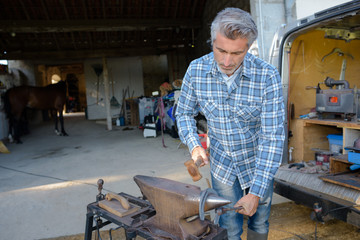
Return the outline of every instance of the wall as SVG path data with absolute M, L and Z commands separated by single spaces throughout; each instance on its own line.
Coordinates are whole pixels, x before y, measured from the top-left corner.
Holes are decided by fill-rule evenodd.
M 36 84 L 35 74 L 34 69 L 34 65 L 32 62 L 28 61 L 19 60 L 13 61 L 15 60 L 9 60 L 8 63 L 9 72 L 15 75 L 14 82 L 16 86 L 23 85 L 30 85 L 35 86 Z M 16 80 L 19 79 L 19 81 Z
M 188 66 L 193 59 L 190 54 L 196 50 L 193 48 L 186 47 L 182 49 L 178 49 L 175 51 L 171 52 L 167 54 L 168 66 L 168 72 L 170 83 L 171 83 L 175 80 L 179 79 L 183 79 L 184 76 L 188 67 Z
M 296 7 L 295 0 L 258 0 L 254 1 L 250 1 L 251 9 L 251 13 L 257 25 L 258 29 L 258 37 L 257 41 L 259 57 L 267 61 L 268 61 L 269 57 L 269 53 L 273 38 L 275 33 L 279 27 L 283 24 L 296 20 Z
M 144 95 L 144 93 L 142 63 L 141 57 L 131 57 L 127 58 L 108 58 L 107 60 L 110 90 L 110 99 L 114 96 L 121 105 L 123 97 L 123 93 L 128 87 L 129 91 L 125 98 L 134 97 L 138 97 Z M 102 65 L 102 59 L 84 60 L 84 73 L 86 84 L 87 110 L 87 116 L 89 120 L 106 119 L 105 99 L 103 74 L 100 75 L 99 80 L 99 91 L 97 90 L 98 78 L 92 67 L 93 64 L 98 64 Z M 111 117 L 114 118 L 118 117 L 120 112 L 120 107 L 111 107 Z M 112 82 L 114 87 L 112 89 Z
M 228 1 L 207 1 L 202 21 L 202 27 L 195 43 L 195 50 L 192 56 L 193 59 L 197 58 L 212 51 L 211 45 L 209 41 L 210 37 L 210 29 L 211 23 L 215 17 L 217 13 L 227 7 L 235 7 L 240 8 L 250 13 L 250 5 L 249 0 L 242 1 L 234 0 L 230 0 Z
M 195 46 L 195 51 L 192 56 L 193 59 L 197 58 L 212 51 L 210 41 L 210 26 L 217 13 L 221 10 L 227 7 L 236 7 L 248 12 L 251 14 L 258 27 L 258 40 L 252 46 L 256 48 L 251 52 L 257 54 L 265 60 L 268 60 L 269 51 L 271 46 L 272 40 L 276 31 L 281 25 L 290 21 L 296 20 L 296 5 L 295 0 L 268 0 L 240 1 L 230 0 L 228 1 L 208 1 L 205 10 L 203 20 L 203 26 L 197 38 Z
M 152 56 L 146 56 L 142 57 L 143 76 L 144 94 L 147 98 L 152 96 L 152 92 L 157 91 L 159 91 L 159 87 L 164 81 L 169 80 L 167 56 L 165 55 L 156 55 Z
M 9 87 L 24 85 L 24 84 L 31 85 L 36 85 L 34 69 L 34 65 L 31 62 L 27 61 L 15 61 L 9 60 L 8 62 L 9 74 L 5 74 L 0 76 L 6 87 L 7 88 L 11 88 Z M 6 137 L 7 137 L 8 131 L 8 127 L 7 120 L 4 113 L 0 110 L 0 140 Z M 32 116 L 29 116 L 29 119 L 31 119 Z

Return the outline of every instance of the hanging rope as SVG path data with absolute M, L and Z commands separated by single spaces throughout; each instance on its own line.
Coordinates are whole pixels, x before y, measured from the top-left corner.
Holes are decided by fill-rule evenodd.
M 164 148 L 166 148 L 167 147 L 164 142 L 164 131 L 166 126 L 165 125 L 165 111 L 164 107 L 163 98 L 161 97 L 158 98 L 158 103 L 156 111 L 159 115 L 159 119 L 161 124 L 161 128 L 162 142 Z

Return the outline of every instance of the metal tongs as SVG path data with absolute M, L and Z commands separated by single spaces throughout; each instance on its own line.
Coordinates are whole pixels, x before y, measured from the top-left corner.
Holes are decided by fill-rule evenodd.
M 226 212 L 231 211 L 242 210 L 243 208 L 241 205 L 240 207 L 236 207 L 224 208 L 219 208 L 216 210 L 216 214 L 219 215 L 225 214 Z M 259 207 L 261 205 L 264 205 L 268 203 L 266 202 L 262 202 L 264 203 L 259 203 Z

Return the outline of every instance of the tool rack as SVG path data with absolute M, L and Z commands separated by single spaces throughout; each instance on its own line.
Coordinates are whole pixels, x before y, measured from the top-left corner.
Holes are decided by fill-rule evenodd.
M 84 240 L 92 240 L 92 231 L 100 231 L 101 228 L 112 223 L 125 230 L 125 235 L 127 240 L 135 239 L 136 236 L 140 236 L 146 239 L 167 239 L 180 240 L 179 238 L 171 234 L 158 229 L 151 229 L 143 224 L 145 221 L 157 213 L 149 202 L 139 198 L 134 197 L 125 193 L 119 193 L 119 195 L 127 199 L 131 203 L 140 207 L 140 209 L 134 213 L 121 217 L 115 215 L 99 207 L 97 202 L 91 203 L 87 205 L 86 223 Z M 201 238 L 194 238 L 190 240 L 201 240 L 199 239 L 208 240 L 227 240 L 227 231 L 211 223 L 209 226 L 211 230 L 209 234 Z M 103 223 L 102 219 L 106 219 Z

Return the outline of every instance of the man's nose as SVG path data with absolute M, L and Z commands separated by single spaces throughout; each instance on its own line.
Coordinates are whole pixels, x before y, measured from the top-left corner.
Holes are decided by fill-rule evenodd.
M 227 66 L 231 65 L 232 61 L 232 58 L 230 54 L 225 54 L 224 59 L 224 65 Z

